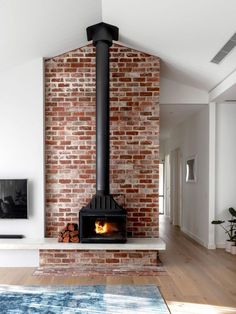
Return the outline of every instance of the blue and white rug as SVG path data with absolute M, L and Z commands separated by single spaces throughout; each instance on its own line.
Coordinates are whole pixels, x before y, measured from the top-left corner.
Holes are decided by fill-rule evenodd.
M 76 313 L 87 314 L 155 314 L 161 313 L 166 314 L 170 313 L 159 291 L 155 285 L 111 285 L 81 286 L 22 286 L 0 285 L 0 313 L 8 314 L 29 314 L 33 313 L 48 314 L 72 314 Z

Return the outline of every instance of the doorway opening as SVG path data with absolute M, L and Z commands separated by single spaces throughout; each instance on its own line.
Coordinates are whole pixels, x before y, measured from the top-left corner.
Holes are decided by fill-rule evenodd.
M 181 218 L 182 200 L 182 165 L 180 149 L 178 148 L 172 150 L 169 154 L 165 156 L 164 179 L 164 211 L 163 213 L 170 218 L 170 221 L 173 225 L 181 227 L 181 223 L 182 217 Z

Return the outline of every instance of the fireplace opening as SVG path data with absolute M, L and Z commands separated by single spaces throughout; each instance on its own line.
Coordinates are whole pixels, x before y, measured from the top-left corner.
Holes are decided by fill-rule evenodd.
M 83 215 L 82 220 L 82 228 L 81 233 L 83 238 L 83 242 L 92 243 L 122 243 L 126 242 L 126 215 L 120 216 L 122 215 L 109 215 L 105 214 L 101 215 L 97 215 Z

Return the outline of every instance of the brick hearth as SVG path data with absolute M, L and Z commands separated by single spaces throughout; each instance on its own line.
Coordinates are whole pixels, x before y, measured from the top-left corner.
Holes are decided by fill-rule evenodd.
M 92 266 L 97 265 L 118 266 L 116 265 L 125 266 L 129 265 L 136 266 L 157 266 L 159 262 L 157 251 L 140 251 L 111 250 L 107 251 L 95 250 L 83 250 L 85 251 L 77 250 L 40 250 L 40 266 L 68 266 L 75 267 L 79 265 L 82 266 Z

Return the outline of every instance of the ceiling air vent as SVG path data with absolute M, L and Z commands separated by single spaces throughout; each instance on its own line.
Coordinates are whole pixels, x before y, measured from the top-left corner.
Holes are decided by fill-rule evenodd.
M 211 61 L 212 63 L 219 64 L 233 49 L 236 45 L 236 32 L 227 42 L 221 49 L 214 57 Z

